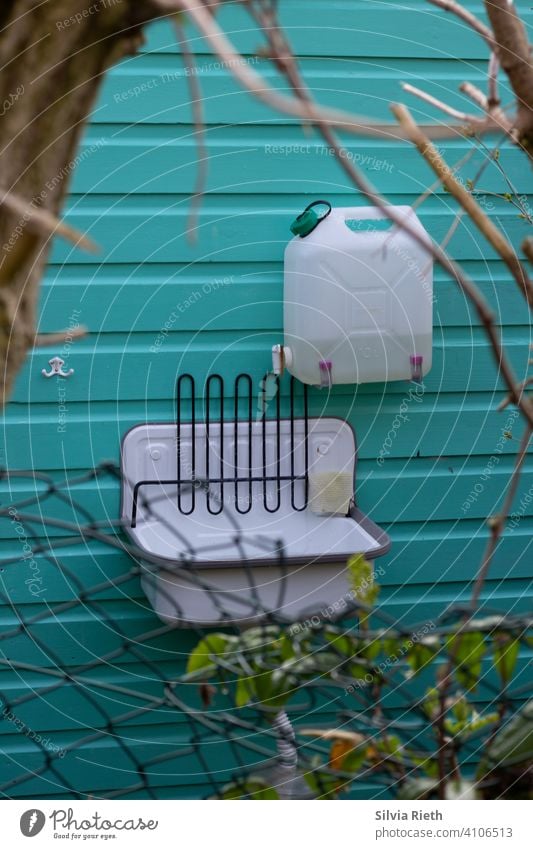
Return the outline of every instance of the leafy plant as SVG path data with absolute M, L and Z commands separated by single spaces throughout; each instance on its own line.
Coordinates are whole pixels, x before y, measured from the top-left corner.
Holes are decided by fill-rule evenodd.
M 396 796 L 403 799 L 495 797 L 521 774 L 520 793 L 524 793 L 533 760 L 533 702 L 520 711 L 520 702 L 513 703 L 509 692 L 523 645 L 529 647 L 531 622 L 496 616 L 478 619 L 458 614 L 455 621 L 425 622 L 407 631 L 391 625 L 376 627 L 385 617 L 377 604 L 379 586 L 373 581 L 371 565 L 359 554 L 349 561 L 351 608 L 358 618 L 347 625 L 326 618 L 288 625 L 257 625 L 238 635 L 215 633 L 204 638 L 191 653 L 187 669 L 189 680 L 222 681 L 236 708 L 252 707 L 270 722 L 287 709 L 294 698 L 319 685 L 353 697 L 365 707 L 344 716 L 342 728 L 297 728 L 296 737 L 300 742 L 300 769 L 314 795 L 323 799 L 337 798 L 359 780 L 379 776 Z M 388 697 L 394 692 L 402 692 L 411 721 L 403 721 L 388 706 Z M 490 709 L 479 699 L 480 686 L 490 680 L 494 689 L 499 683 L 501 699 L 493 700 Z M 461 762 L 462 754 L 473 749 L 485 752 L 476 774 Z M 233 798 L 250 798 L 250 791 L 232 785 Z

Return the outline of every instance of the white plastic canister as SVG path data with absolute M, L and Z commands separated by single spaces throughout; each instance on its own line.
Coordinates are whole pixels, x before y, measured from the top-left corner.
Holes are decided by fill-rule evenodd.
M 284 270 L 284 358 L 287 369 L 303 383 L 325 385 L 409 379 L 419 380 L 430 370 L 432 359 L 432 325 L 433 279 L 431 256 L 414 239 L 373 206 L 334 209 L 308 235 L 294 237 L 286 247 Z M 429 236 L 411 207 L 398 206 L 394 208 L 429 243 Z

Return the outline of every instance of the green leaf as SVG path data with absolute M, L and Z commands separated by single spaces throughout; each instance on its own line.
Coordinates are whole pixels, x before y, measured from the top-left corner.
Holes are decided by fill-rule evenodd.
M 452 711 L 456 719 L 460 722 L 466 722 L 471 712 L 471 710 L 466 698 L 463 694 L 462 696 L 458 697 L 453 706 Z
M 305 772 L 303 776 L 306 782 L 316 796 L 321 799 L 331 799 L 336 797 L 339 784 L 339 780 L 336 776 L 325 771 L 325 765 L 322 761 L 320 755 L 314 755 L 310 760 L 310 770 Z
M 296 651 L 294 645 L 286 634 L 283 634 L 280 640 L 280 654 L 283 661 L 288 660 L 296 656 Z
M 302 657 L 296 657 L 287 661 L 282 664 L 281 668 L 284 672 L 298 676 L 311 678 L 317 675 L 326 674 L 339 667 L 339 658 L 334 652 L 322 650 L 313 654 L 309 654 Z
M 272 671 L 265 671 L 254 676 L 253 683 L 256 694 L 259 701 L 264 702 L 272 695 Z
M 438 778 L 438 765 L 437 761 L 432 759 L 429 757 L 422 757 L 414 755 L 409 755 L 411 761 L 418 766 L 425 772 L 427 776 L 433 779 Z
M 253 683 L 253 678 L 240 678 L 237 682 L 235 696 L 235 703 L 237 707 L 242 707 L 252 700 L 255 694 Z
M 469 689 L 475 690 L 481 673 L 481 661 L 487 649 L 484 632 L 468 632 L 454 635 L 446 641 L 450 658 L 455 664 L 455 672 L 458 682 Z
M 276 788 L 265 786 L 261 786 L 256 782 L 248 783 L 247 791 L 247 795 L 249 795 L 252 800 L 279 800 L 279 795 L 275 789 Z
M 326 638 L 332 648 L 345 658 L 351 658 L 355 651 L 354 641 L 349 636 L 340 634 L 325 633 Z
M 482 715 L 478 715 L 475 711 L 461 733 L 461 739 L 464 741 L 480 730 L 490 725 L 494 725 L 500 721 L 500 717 L 497 711 Z
M 381 645 L 379 639 L 375 639 L 368 642 L 363 648 L 362 653 L 365 658 L 370 661 L 375 659 L 380 653 L 381 649 Z
M 400 738 L 395 735 L 388 734 L 380 740 L 374 740 L 374 743 L 377 749 L 382 752 L 389 755 L 396 755 L 402 750 L 402 742 Z
M 348 669 L 348 673 L 354 678 L 359 680 L 364 679 L 367 675 L 371 675 L 371 667 L 368 665 L 363 665 L 359 663 L 351 663 Z
M 357 772 L 364 763 L 366 757 L 367 743 L 365 742 L 353 748 L 344 758 L 342 764 L 342 771 L 351 772 Z
M 214 633 L 202 639 L 189 656 L 187 664 L 187 673 L 195 672 L 209 666 L 213 663 L 213 658 L 223 655 L 228 652 L 229 645 L 235 644 L 236 638 L 232 636 L 219 633 Z
M 399 637 L 393 638 L 388 637 L 384 639 L 383 644 L 383 651 L 386 656 L 393 659 L 396 658 L 402 654 L 402 638 L 398 636 Z
M 507 635 L 496 635 L 495 640 L 494 659 L 495 665 L 500 675 L 504 687 L 508 684 L 513 674 L 520 651 L 520 640 L 511 638 Z
M 423 708 L 429 718 L 432 719 L 439 713 L 439 695 L 436 688 L 432 687 L 427 690 L 423 702 Z
M 429 664 L 433 659 L 435 655 L 434 649 L 420 643 L 416 643 L 408 651 L 406 659 L 408 664 L 415 673 L 418 672 Z
M 233 782 L 223 787 L 221 793 L 223 800 L 238 800 L 242 799 L 263 800 L 279 800 L 279 796 L 276 790 L 268 785 L 262 778 L 251 776 L 242 782 Z
M 353 556 L 348 560 L 347 567 L 352 592 L 354 597 L 365 605 L 372 606 L 374 605 L 379 594 L 379 586 L 374 580 L 372 564 L 364 558 L 363 554 L 358 554 Z
M 317 772 L 323 765 L 322 759 L 319 755 L 315 755 L 310 758 L 309 763 L 310 769 L 303 774 L 304 779 L 312 791 L 318 796 L 318 789 Z

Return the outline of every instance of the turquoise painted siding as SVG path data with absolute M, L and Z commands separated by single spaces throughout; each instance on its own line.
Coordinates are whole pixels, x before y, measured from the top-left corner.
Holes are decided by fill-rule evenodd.
M 65 431 L 58 434 L 58 397 L 55 382 L 43 380 L 40 373 L 51 353 L 40 350 L 27 362 L 4 420 L 5 458 L 8 466 L 71 474 L 107 458 L 118 460 L 120 438 L 129 427 L 145 420 L 172 420 L 174 376 L 184 368 L 200 379 L 213 368 L 229 376 L 245 365 L 258 380 L 268 365 L 270 346 L 281 338 L 282 257 L 291 218 L 316 196 L 325 196 L 338 205 L 363 203 L 314 135 L 304 133 L 293 120 L 273 114 L 239 90 L 197 37 L 193 39 L 205 101 L 210 159 L 207 193 L 202 202 L 197 244 L 191 245 L 184 236 L 196 175 L 196 149 L 187 84 L 169 26 L 157 24 L 141 54 L 111 71 L 82 146 L 66 214 L 71 223 L 90 234 L 101 247 L 100 256 L 84 254 L 63 243 L 55 244 L 42 292 L 40 330 L 46 333 L 68 325 L 72 316 L 90 328 L 91 334 L 71 347 L 67 363 L 76 373 L 67 384 Z M 505 394 L 479 321 L 453 283 L 437 269 L 434 364 L 421 401 L 408 401 L 408 419 L 399 429 L 383 466 L 376 461 L 410 388 L 404 383 L 335 388 L 326 410 L 350 418 L 359 439 L 358 493 L 360 506 L 391 533 L 393 550 L 383 561 L 383 598 L 391 614 L 418 621 L 438 615 L 447 603 L 466 598 L 487 535 L 482 519 L 495 508 L 502 483 L 511 468 L 513 443 L 506 441 L 501 457 L 469 510 L 462 509 L 501 440 L 508 416 L 495 411 Z M 415 1 L 409 13 L 392 3 L 287 0 L 280 6 L 305 75 L 322 101 L 386 119 L 390 100 L 399 99 L 399 80 L 408 80 L 462 108 L 467 105 L 457 88 L 464 78 L 483 83 L 485 51 L 482 43 L 451 18 Z M 504 266 L 470 224 L 462 220 L 449 247 L 474 278 L 493 307 L 518 374 L 526 374 L 530 336 L 527 312 Z M 433 180 L 417 154 L 405 144 L 347 139 L 353 158 L 394 203 L 409 204 Z M 63 746 L 104 723 L 98 709 L 70 684 L 18 711 L 26 724 Z M 483 597 L 492 607 L 524 610 L 531 580 L 531 499 L 524 518 L 499 550 Z M 39 626 L 39 637 L 72 666 L 112 650 L 120 642 L 91 609 L 77 608 Z M 121 786 L 132 765 L 110 736 L 67 757 L 61 767 L 82 793 L 107 793 Z M 187 725 L 180 716 L 162 708 L 130 723 L 124 735 L 142 761 L 189 737 Z M 136 634 L 157 624 L 135 581 L 100 593 L 100 605 L 117 619 L 126 634 Z M 159 797 L 197 797 L 209 791 L 197 761 L 161 763 L 149 778 Z M 124 573 L 127 560 L 95 544 L 85 550 L 65 548 L 62 556 L 85 586 Z M 42 763 L 28 739 L 3 722 L 1 781 Z M 421 207 L 420 216 L 433 237 L 443 239 L 454 218 L 454 203 L 441 189 Z M 149 653 L 171 680 L 196 638 L 184 633 L 166 639 Z M 138 661 L 132 656 L 93 675 L 108 682 L 153 693 L 155 684 L 141 677 Z M 42 609 L 12 568 L 1 575 L 13 606 L 26 617 Z M 86 484 L 82 500 L 95 515 L 118 514 L 117 487 L 108 482 L 99 490 Z M 238 9 L 221 13 L 238 46 L 249 56 L 261 40 Z M 509 204 L 489 197 L 491 212 L 517 246 L 528 228 Z M 0 687 L 12 697 L 49 683 L 48 676 L 1 670 Z M 532 191 L 531 176 L 518 151 L 504 148 L 500 161 L 521 195 Z M 54 663 L 24 636 L 0 646 L 10 658 L 47 667 Z M 53 565 L 42 563 L 48 605 L 71 599 L 73 589 Z M 14 795 L 60 797 L 58 782 L 36 778 L 14 790 Z M 114 716 L 141 703 L 132 697 L 116 703 L 94 683 L 87 690 Z M 507 191 L 497 167 L 492 164 L 479 183 L 487 193 Z M 462 158 L 471 145 L 457 140 L 441 145 L 450 162 Z M 229 772 L 233 765 L 221 742 L 211 759 Z M 533 485 L 530 466 L 517 493 L 517 508 Z M 161 345 L 157 341 L 162 327 L 176 309 L 180 316 Z M 1 553 L 16 555 L 15 545 L 2 524 Z M 7 604 L 0 613 L 3 628 L 16 624 L 16 613 Z M 437 116 L 430 108 L 413 102 L 413 111 L 423 121 Z M 484 157 L 478 152 L 463 173 L 473 178 Z M 28 491 L 21 486 L 2 497 L 13 501 Z M 315 394 L 312 405 L 322 409 L 323 399 Z M 274 86 L 279 75 L 266 71 Z M 515 421 L 513 439 L 522 432 Z

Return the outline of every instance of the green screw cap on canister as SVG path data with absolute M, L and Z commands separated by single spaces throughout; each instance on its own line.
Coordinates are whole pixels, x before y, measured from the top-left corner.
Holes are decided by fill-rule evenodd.
M 317 225 L 318 221 L 318 217 L 312 209 L 309 209 L 296 218 L 292 223 L 290 227 L 291 232 L 296 236 L 307 236 Z
M 290 226 L 291 232 L 296 236 L 303 238 L 311 233 L 323 219 L 327 217 L 331 211 L 331 204 L 327 201 L 317 200 L 310 203 L 303 212 L 294 220 Z M 319 218 L 312 207 L 323 204 L 328 207 L 326 213 Z

